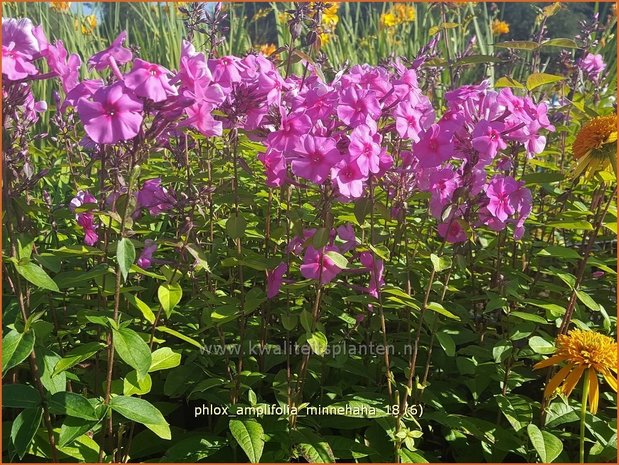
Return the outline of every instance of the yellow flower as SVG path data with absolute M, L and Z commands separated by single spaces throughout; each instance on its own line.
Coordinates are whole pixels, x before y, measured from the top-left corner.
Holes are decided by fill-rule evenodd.
M 71 2 L 70 2 L 51 1 L 53 2 L 50 2 L 50 7 L 54 10 L 59 12 L 64 13 L 68 12 L 70 10 Z
M 332 38 L 332 34 L 331 34 L 327 32 L 320 32 L 319 35 L 320 45 L 322 46 L 326 45 L 330 42 Z
M 592 177 L 595 173 L 612 168 L 616 176 L 617 119 L 616 114 L 609 115 L 595 118 L 586 123 L 579 131 L 573 144 L 572 149 L 574 156 L 578 161 L 573 176 L 577 177 L 584 173 L 586 178 Z
M 259 50 L 263 55 L 267 56 L 271 55 L 276 51 L 277 47 L 273 44 L 265 44 L 259 46 Z
M 75 31 L 81 30 L 82 35 L 88 35 L 92 34 L 97 25 L 97 19 L 95 15 L 89 15 L 82 18 L 82 21 L 75 19 L 74 21 Z
M 593 331 L 574 329 L 566 335 L 562 334 L 557 337 L 556 342 L 557 350 L 553 356 L 536 364 L 533 369 L 538 369 L 556 365 L 562 362 L 568 362 L 550 380 L 544 392 L 544 397 L 548 398 L 552 396 L 557 388 L 561 385 L 560 391 L 568 398 L 582 376 L 585 375 L 584 382 L 589 384 L 588 395 L 589 409 L 593 415 L 597 412 L 599 397 L 599 387 L 597 373 L 601 374 L 613 390 L 617 393 L 617 342 L 609 337 Z
M 380 26 L 388 28 L 393 27 L 397 25 L 398 24 L 398 20 L 396 16 L 392 12 L 389 12 L 381 14 L 380 19 Z
M 492 24 L 492 30 L 493 34 L 498 35 L 505 34 L 509 33 L 509 24 L 506 22 L 495 19 Z
M 397 19 L 398 23 L 403 23 L 410 22 L 414 21 L 416 12 L 414 7 L 409 5 L 401 4 L 396 4 L 393 8 L 393 12 Z
M 338 14 L 339 4 L 333 2 L 330 6 L 323 11 L 321 24 L 327 29 L 333 30 L 338 23 L 339 22 L 339 18 Z

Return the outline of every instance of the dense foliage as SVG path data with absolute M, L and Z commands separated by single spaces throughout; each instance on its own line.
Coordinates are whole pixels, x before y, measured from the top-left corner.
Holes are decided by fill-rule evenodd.
M 535 8 L 530 40 L 501 41 L 509 27 L 498 8 L 482 6 L 394 4 L 368 15 L 365 30 L 346 28 L 351 7 L 316 3 L 263 6 L 277 17 L 279 36 L 273 47 L 231 49 L 252 35 L 234 17 L 235 7 L 157 4 L 134 7 L 154 25 L 177 24 L 163 41 L 149 42 L 149 30 L 116 30 L 108 43 L 96 32 L 98 16 L 86 20 L 61 1 L 51 5 L 11 5 L 3 11 L 3 178 L 3 459 L 8 461 L 321 462 L 593 462 L 616 461 L 616 76 L 615 15 L 597 4 L 576 37 L 549 36 L 546 23 L 562 11 L 558 4 Z M 347 52 L 343 45 L 377 33 L 377 47 Z M 109 5 L 103 18 L 108 28 L 120 6 Z M 419 8 L 430 12 L 419 21 Z

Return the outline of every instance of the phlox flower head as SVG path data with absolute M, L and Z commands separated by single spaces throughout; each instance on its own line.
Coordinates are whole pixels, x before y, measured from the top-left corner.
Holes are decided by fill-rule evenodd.
M 153 255 L 158 247 L 157 243 L 150 239 L 145 239 L 144 247 L 139 257 L 136 262 L 139 267 L 143 269 L 149 269 L 152 265 L 153 259 Z
M 594 54 L 588 53 L 586 56 L 578 61 L 578 65 L 588 79 L 597 80 L 602 72 L 606 67 L 601 54 Z
M 104 70 L 110 66 L 113 70 L 117 70 L 117 66 L 131 61 L 133 57 L 132 51 L 122 45 L 127 37 L 127 32 L 124 31 L 119 34 L 108 48 L 93 55 L 88 61 L 89 68 L 93 68 L 99 71 Z
M 341 154 L 337 148 L 334 140 L 330 138 L 320 137 L 309 135 L 305 135 L 300 138 L 298 143 L 294 150 L 294 157 L 291 163 L 292 172 L 296 175 L 309 180 L 317 184 L 322 184 L 328 177 L 331 169 L 341 158 Z
M 283 277 L 288 270 L 288 266 L 285 262 L 281 262 L 275 269 L 266 271 L 267 279 L 267 298 L 270 299 L 274 298 L 279 292 L 282 284 L 283 284 Z
M 137 194 L 137 209 L 144 208 L 149 209 L 150 214 L 154 216 L 173 208 L 176 203 L 175 197 L 165 188 L 161 185 L 161 178 L 156 178 L 145 181 L 142 187 Z
M 304 257 L 303 263 L 300 267 L 300 272 L 305 278 L 310 279 L 319 280 L 321 284 L 326 284 L 330 282 L 342 271 L 326 253 L 330 251 L 337 251 L 337 248 L 332 246 L 324 248 L 324 253 L 315 249 L 310 245 L 306 250 Z
M 145 61 L 140 59 L 136 59 L 133 64 L 133 69 L 124 77 L 124 81 L 127 88 L 132 89 L 137 96 L 147 98 L 157 102 L 165 101 L 168 96 L 177 95 L 177 89 L 170 84 L 170 71 L 163 66 Z

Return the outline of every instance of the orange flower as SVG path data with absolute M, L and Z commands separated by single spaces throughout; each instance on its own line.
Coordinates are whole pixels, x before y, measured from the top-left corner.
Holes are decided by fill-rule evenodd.
M 505 34 L 509 33 L 510 29 L 509 28 L 509 24 L 506 22 L 495 19 L 492 24 L 492 30 L 493 34 L 498 35 Z
M 276 51 L 277 47 L 273 44 L 265 44 L 259 46 L 259 50 L 263 55 L 267 56 L 271 55 Z
M 585 375 L 584 382 L 589 384 L 589 393 L 588 400 L 590 413 L 595 414 L 598 408 L 599 394 L 599 386 L 597 374 L 601 374 L 613 390 L 617 393 L 617 342 L 609 337 L 593 331 L 574 329 L 566 335 L 559 335 L 556 340 L 557 351 L 553 356 L 534 365 L 534 369 L 539 369 L 558 364 L 562 362 L 568 362 L 550 380 L 545 389 L 544 397 L 550 398 L 558 387 L 565 396 L 569 397 L 581 377 Z
M 572 147 L 573 153 L 578 162 L 574 172 L 574 178 L 584 173 L 587 179 L 600 171 L 607 170 L 612 166 L 616 173 L 616 152 L 617 130 L 617 114 L 612 114 L 607 116 L 597 117 L 584 124 L 578 133 Z

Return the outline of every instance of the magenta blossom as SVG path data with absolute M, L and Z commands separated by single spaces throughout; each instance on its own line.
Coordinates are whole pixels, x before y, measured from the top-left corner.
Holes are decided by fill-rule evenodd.
M 162 212 L 172 209 L 176 202 L 175 197 L 167 191 L 167 189 L 161 186 L 161 178 L 154 178 L 144 182 L 143 187 L 137 192 L 137 209 L 144 208 L 148 208 L 151 215 L 157 215 Z
M 16 52 L 35 57 L 42 47 L 38 37 L 37 30 L 30 19 L 26 18 L 2 18 L 2 45 L 8 47 L 13 44 L 12 49 Z M 41 30 L 39 31 L 41 40 L 45 40 Z
M 300 267 L 300 272 L 305 278 L 319 280 L 321 284 L 326 284 L 330 282 L 342 271 L 326 253 L 330 251 L 337 251 L 337 247 L 325 247 L 324 253 L 318 251 L 311 246 L 309 246 L 305 252 L 303 264 Z
M 487 207 L 491 214 L 501 221 L 505 221 L 511 215 L 515 212 L 515 210 L 510 197 L 519 187 L 518 183 L 513 178 L 506 176 L 495 176 L 491 181 L 486 188 L 486 195 L 489 200 Z
M 331 175 L 337 186 L 339 191 L 344 197 L 351 198 L 359 198 L 363 195 L 364 182 L 368 178 L 363 173 L 356 160 L 351 161 L 347 160 L 341 160 L 332 170 Z
M 592 80 L 597 80 L 602 72 L 606 67 L 601 54 L 594 54 L 588 53 L 585 57 L 579 60 L 578 65 L 583 72 L 585 76 Z
M 275 269 L 266 271 L 267 279 L 267 298 L 271 299 L 277 295 L 283 282 L 283 275 L 288 271 L 288 266 L 285 262 L 281 262 Z
M 259 153 L 258 158 L 263 164 L 265 167 L 267 185 L 271 187 L 280 187 L 285 183 L 287 171 L 286 161 L 281 152 L 274 150 L 268 150 L 267 152 Z
M 342 225 L 337 228 L 337 237 L 345 242 L 339 247 L 341 252 L 344 253 L 353 249 L 357 246 L 358 243 L 356 239 L 354 229 L 351 224 L 345 224 L 347 225 Z
M 361 253 L 359 256 L 360 261 L 364 267 L 368 269 L 370 274 L 370 282 L 367 291 L 369 294 L 376 298 L 378 297 L 378 291 L 384 284 L 383 273 L 384 275 L 384 264 L 382 260 L 374 257 L 373 253 L 365 251 Z
M 93 96 L 93 100 L 80 99 L 77 104 L 78 112 L 87 133 L 93 141 L 101 144 L 115 143 L 133 138 L 138 134 L 143 120 L 142 113 L 143 106 L 121 82 L 98 89 Z
M 366 124 L 361 124 L 354 129 L 350 136 L 350 143 L 348 148 L 350 159 L 356 161 L 362 173 L 366 176 L 370 173 L 378 173 L 380 169 L 379 167 L 380 161 L 381 147 L 375 139 L 380 140 L 380 135 L 376 134 Z
M 136 263 L 140 268 L 145 269 L 149 268 L 152 265 L 153 259 L 152 257 L 155 251 L 157 250 L 158 246 L 156 242 L 150 239 L 146 239 L 144 244 L 144 248 L 141 253 Z
M 291 165 L 292 171 L 295 175 L 302 177 L 318 184 L 322 184 L 328 176 L 331 168 L 340 160 L 341 155 L 333 139 L 308 135 L 305 135 L 300 138 L 298 143 L 294 150 L 295 157 L 292 161 Z
M 441 218 L 444 207 L 448 205 L 451 201 L 455 191 L 461 184 L 461 179 L 459 175 L 450 168 L 445 168 L 434 172 L 430 175 L 429 182 L 429 190 L 431 194 L 430 208 L 432 215 L 436 218 Z
M 85 235 L 84 239 L 84 243 L 92 247 L 98 240 L 98 236 L 95 230 L 97 226 L 94 223 L 94 214 L 88 211 L 87 212 L 76 213 L 77 224 L 83 229 Z M 96 198 L 87 191 L 79 191 L 75 197 L 70 201 L 69 206 L 70 209 L 73 213 L 79 207 L 85 204 L 96 204 L 97 202 Z
M 342 92 L 339 104 L 337 107 L 337 116 L 346 124 L 355 127 L 361 124 L 376 125 L 372 123 L 380 118 L 381 111 L 380 105 L 374 93 L 370 91 L 364 91 L 358 90 L 353 87 L 348 87 Z
M 481 120 L 475 127 L 472 133 L 472 146 L 479 154 L 481 162 L 485 165 L 490 163 L 495 157 L 499 150 L 504 150 L 507 146 L 506 142 L 504 141 L 501 133 L 505 130 L 505 124 L 498 122 L 490 122 L 486 120 Z
M 117 66 L 126 63 L 132 60 L 133 56 L 132 51 L 122 45 L 127 37 L 127 32 L 123 30 L 116 38 L 110 47 L 91 56 L 88 62 L 89 68 L 101 71 L 111 66 L 111 68 L 119 78 L 120 73 Z
M 438 227 L 438 231 L 441 237 L 445 238 L 448 242 L 453 243 L 463 242 L 467 240 L 467 236 L 466 232 L 460 223 L 460 221 L 454 219 L 441 224 Z
M 160 102 L 166 99 L 168 96 L 177 95 L 177 89 L 170 85 L 170 71 L 163 66 L 145 61 L 140 59 L 135 59 L 132 71 L 125 76 L 124 80 L 126 86 L 134 91 L 137 96 L 148 98 L 156 102 Z
M 414 151 L 419 161 L 419 166 L 423 168 L 428 168 L 435 167 L 450 159 L 453 153 L 452 135 L 443 128 L 437 124 L 434 124 L 420 136 L 420 141 L 414 145 Z
M 38 74 L 38 69 L 31 63 L 32 56 L 15 49 L 15 43 L 10 43 L 9 46 L 2 45 L 2 74 L 4 74 L 8 80 L 15 81 L 24 79 L 29 76 Z

